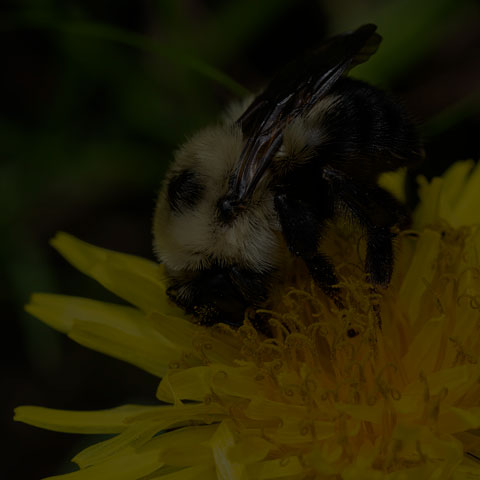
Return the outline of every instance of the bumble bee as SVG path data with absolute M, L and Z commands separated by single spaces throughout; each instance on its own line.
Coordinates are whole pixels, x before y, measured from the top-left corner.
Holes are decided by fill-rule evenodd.
M 247 306 L 260 306 L 267 298 L 275 277 L 288 255 L 301 257 L 316 284 L 329 294 L 334 296 L 337 279 L 331 260 L 318 248 L 330 220 L 338 214 L 355 217 L 366 233 L 365 271 L 373 285 L 388 286 L 391 277 L 394 259 L 392 243 L 395 229 L 409 223 L 406 209 L 391 194 L 379 187 L 377 180 L 381 173 L 415 165 L 422 159 L 422 149 L 415 128 L 402 108 L 385 93 L 363 82 L 346 77 L 346 73 L 376 52 L 381 40 L 374 25 L 368 24 L 350 32 L 333 37 L 282 69 L 258 96 L 248 100 L 242 108 L 232 110 L 223 121 L 196 134 L 178 150 L 161 189 L 154 217 L 154 248 L 159 260 L 164 264 L 169 283 L 167 293 L 174 302 L 207 323 L 222 322 L 240 326 Z

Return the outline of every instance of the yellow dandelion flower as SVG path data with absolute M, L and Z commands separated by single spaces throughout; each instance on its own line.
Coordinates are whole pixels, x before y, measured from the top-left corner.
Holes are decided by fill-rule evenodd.
M 30 406 L 17 407 L 15 419 L 40 427 L 64 432 L 116 434 L 109 439 L 91 446 L 73 458 L 80 470 L 54 479 L 177 480 L 215 479 L 248 480 L 267 479 L 384 480 L 467 479 L 480 478 L 480 179 L 480 168 L 467 161 L 453 165 L 442 178 L 420 181 L 420 204 L 414 213 L 412 230 L 399 233 L 394 276 L 388 290 L 373 289 L 362 277 L 363 242 L 339 226 L 326 242 L 337 266 L 343 297 L 342 309 L 327 299 L 295 265 L 276 295 L 271 310 L 264 312 L 273 334 L 266 338 L 247 322 L 236 331 L 221 325 L 209 329 L 195 324 L 166 300 L 162 267 L 140 258 L 94 247 L 61 233 L 51 243 L 75 266 L 133 305 L 119 306 L 82 298 L 42 294 L 34 295 L 27 311 L 81 344 L 131 363 L 161 378 L 156 394 L 158 406 L 126 405 L 104 411 L 70 412 Z M 395 179 L 384 180 L 395 190 Z

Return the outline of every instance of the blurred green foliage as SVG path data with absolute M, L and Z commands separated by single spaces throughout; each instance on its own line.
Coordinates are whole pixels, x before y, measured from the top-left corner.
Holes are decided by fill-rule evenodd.
M 476 0 L 242 0 L 167 0 L 102 2 L 65 0 L 25 0 L 13 2 L 0 18 L 3 66 L 0 120 L 0 217 L 2 224 L 0 252 L 5 287 L 1 289 L 3 312 L 7 322 L 5 336 L 12 340 L 4 351 L 4 373 L 16 385 L 4 411 L 20 403 L 43 403 L 55 407 L 100 408 L 131 400 L 129 390 L 151 392 L 149 381 L 133 368 L 122 370 L 123 390 L 115 383 L 119 378 L 109 360 L 74 345 L 20 312 L 32 291 L 51 291 L 117 301 L 92 282 L 71 269 L 47 245 L 56 230 L 66 230 L 91 243 L 152 258 L 150 224 L 156 193 L 173 151 L 192 132 L 212 121 L 228 102 L 258 88 L 281 64 L 330 34 L 354 28 L 366 22 L 377 23 L 384 40 L 377 55 L 354 71 L 354 75 L 391 89 L 403 97 L 415 116 L 424 122 L 430 159 L 425 171 L 438 174 L 447 162 L 463 156 L 479 156 L 478 142 L 469 139 L 478 127 L 480 70 L 478 60 L 480 8 Z M 56 397 L 52 378 L 70 392 Z M 33 478 L 17 474 L 21 457 L 12 453 L 11 462 L 16 463 L 15 478 Z M 46 459 L 43 474 L 53 470 Z M 49 461 L 60 457 L 53 451 Z M 98 394 L 98 384 L 105 388 Z

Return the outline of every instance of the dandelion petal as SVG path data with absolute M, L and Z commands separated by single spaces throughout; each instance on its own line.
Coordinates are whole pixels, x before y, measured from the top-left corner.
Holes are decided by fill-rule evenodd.
M 14 420 L 19 421 L 42 428 L 54 431 L 73 433 L 100 434 L 119 433 L 127 428 L 127 419 L 133 416 L 145 413 L 156 407 L 152 407 L 136 405 L 126 405 L 106 410 L 88 411 L 69 411 L 33 406 L 23 406 L 15 408 L 15 413 Z
M 154 262 L 135 256 L 108 250 L 91 245 L 61 231 L 51 240 L 51 244 L 77 269 L 96 280 L 109 290 L 146 312 L 158 311 L 164 313 L 181 314 L 181 310 L 172 305 L 165 294 L 165 284 L 162 278 L 162 268 Z
M 26 308 L 28 312 L 54 328 L 64 333 L 77 342 L 87 347 L 128 362 L 141 368 L 157 376 L 161 376 L 166 372 L 169 362 L 178 358 L 180 354 L 178 347 L 167 340 L 155 329 L 141 312 L 131 307 L 123 306 L 81 298 L 50 294 L 35 294 Z

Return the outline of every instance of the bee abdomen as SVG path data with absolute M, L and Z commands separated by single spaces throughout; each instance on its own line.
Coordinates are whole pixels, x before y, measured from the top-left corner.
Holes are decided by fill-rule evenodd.
M 365 172 L 371 177 L 379 173 L 401 167 L 410 167 L 422 160 L 423 152 L 417 132 L 414 125 L 402 106 L 396 102 L 386 93 L 361 81 L 345 78 L 338 82 L 332 93 L 338 96 L 338 100 L 325 113 L 322 118 L 322 128 L 326 130 L 326 142 L 320 146 L 320 151 L 328 157 L 344 164 L 349 172 L 358 178 Z

